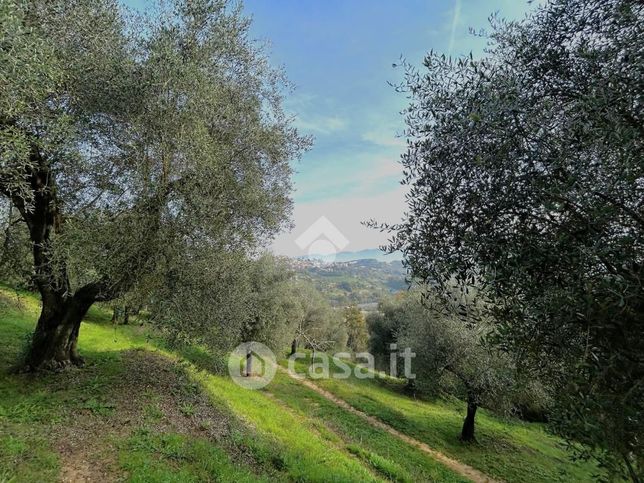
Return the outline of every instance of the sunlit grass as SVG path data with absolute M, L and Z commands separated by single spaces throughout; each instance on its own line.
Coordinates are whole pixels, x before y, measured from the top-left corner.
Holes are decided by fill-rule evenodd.
M 179 434 L 152 434 L 144 429 L 138 431 L 120 444 L 119 461 L 123 468 L 129 472 L 129 481 L 134 482 L 190 482 L 215 481 L 248 483 L 270 481 L 270 479 L 255 475 L 249 471 L 232 464 L 228 455 L 221 449 L 202 439 L 189 438 Z
M 218 374 L 210 368 L 221 367 L 204 348 L 186 347 L 179 352 L 170 350 L 147 328 L 135 323 L 127 326 L 110 324 L 110 311 L 95 305 L 82 325 L 79 346 L 88 363 L 75 386 L 59 387 L 56 374 L 35 377 L 0 374 L 0 482 L 20 474 L 20 481 L 41 481 L 38 475 L 50 475 L 53 480 L 60 470 L 60 459 L 46 436 L 55 425 L 71 421 L 78 410 L 90 411 L 99 416 L 114 410 L 105 396 L 111 382 L 120 378 L 122 351 L 138 349 L 158 352 L 178 363 L 213 403 L 239 422 L 231 432 L 232 444 L 225 450 L 207 441 L 193 441 L 179 435 L 148 435 L 142 427 L 118 442 L 119 451 L 118 463 L 133 481 L 199 481 L 213 474 L 222 474 L 221 481 L 262 479 L 305 481 L 464 481 L 460 477 L 425 454 L 382 430 L 371 427 L 360 418 L 331 403 L 316 393 L 280 373 L 268 387 L 259 391 L 250 391 L 236 385 L 229 377 Z M 382 420 L 395 428 L 488 474 L 510 481 L 589 481 L 596 470 L 591 464 L 571 462 L 560 441 L 547 433 L 542 425 L 498 418 L 484 409 L 477 417 L 477 444 L 463 445 L 457 439 L 463 416 L 463 404 L 455 400 L 423 401 L 404 395 L 402 383 L 395 379 L 357 379 L 353 377 L 347 380 L 316 380 L 319 385 L 361 410 Z M 0 286 L 0 319 L 4 349 L 0 355 L 3 370 L 12 365 L 26 345 L 39 311 L 39 302 L 34 295 Z M 252 474 L 230 461 L 230 446 L 250 454 L 260 469 Z M 301 360 L 297 366 L 299 372 L 305 373 L 309 362 Z M 200 460 L 206 455 L 214 461 L 210 466 Z M 177 448 L 182 457 L 172 456 L 172 448 Z
M 481 409 L 477 415 L 477 442 L 472 444 L 461 443 L 458 438 L 464 415 L 464 405 L 461 401 L 440 399 L 429 401 L 415 398 L 403 393 L 403 382 L 390 378 L 359 379 L 352 377 L 348 379 L 317 379 L 316 384 L 344 400 L 356 408 L 383 421 L 396 429 L 488 474 L 509 481 L 544 481 L 590 481 L 599 470 L 594 464 L 587 462 L 573 462 L 566 450 L 562 441 L 548 433 L 542 424 L 525 422 L 512 418 L 501 418 Z M 296 370 L 301 374 L 306 374 L 310 359 L 297 361 Z M 332 362 L 329 366 L 331 373 L 340 371 Z
M 283 475 L 276 480 L 311 481 L 381 481 L 360 458 L 346 448 L 327 439 L 316 429 L 307 425 L 305 419 L 287 409 L 264 392 L 247 390 L 236 385 L 229 378 L 201 369 L 162 347 L 144 328 L 136 325 L 118 326 L 109 324 L 109 312 L 95 306 L 82 326 L 78 346 L 87 361 L 86 371 L 94 369 L 102 381 L 118 376 L 119 361 L 123 351 L 137 348 L 157 351 L 176 361 L 181 361 L 185 370 L 211 398 L 213 403 L 229 412 L 242 423 L 232 432 L 235 444 L 251 453 L 254 459 L 266 467 L 267 475 Z M 106 383 L 92 387 L 90 381 L 80 386 L 52 392 L 52 380 L 57 379 L 55 374 L 33 378 L 25 385 L 25 376 L 2 375 L 0 381 L 0 423 L 10 439 L 1 440 L 9 449 L 0 454 L 1 475 L 9 479 L 11 475 L 25 476 L 26 466 L 12 463 L 11 448 L 17 445 L 29 446 L 30 442 L 21 436 L 28 429 L 45 434 L 52 424 L 69 420 L 75 408 L 110 408 L 100 399 Z M 193 455 L 179 460 L 159 456 L 158 447 L 168 443 L 144 437 L 138 433 L 119 444 L 125 449 L 135 444 L 137 451 L 128 456 L 121 452 L 120 463 L 134 481 L 199 481 L 206 471 L 193 453 L 218 454 L 216 448 L 204 449 L 202 443 L 184 441 L 176 444 Z M 8 349 L 2 356 L 3 369 L 15 362 L 27 337 L 33 329 L 40 305 L 32 294 L 20 293 L 20 306 L 14 294 L 6 288 L 0 288 L 3 304 L 0 308 L 0 322 Z M 45 460 L 49 466 L 40 468 L 55 475 L 59 468 L 58 457 L 44 438 L 29 450 L 37 467 Z M 197 347 L 186 351 L 195 357 L 201 357 L 200 366 L 207 366 L 207 357 Z M 238 481 L 227 476 L 225 464 L 219 477 L 223 481 Z M 38 478 L 25 477 L 25 481 L 38 481 Z M 245 476 L 232 472 L 238 476 L 244 481 Z M 34 458 L 41 453 L 47 457 Z
M 200 372 L 195 374 L 196 379 L 206 388 L 216 404 L 223 404 L 259 431 L 270 437 L 281 450 L 284 468 L 288 468 L 289 475 L 296 480 L 313 481 L 374 481 L 372 475 L 354 457 L 331 443 L 326 442 L 322 436 L 306 426 L 302 418 L 288 411 L 261 391 L 250 391 L 238 386 L 228 378 Z
M 398 481 L 437 481 L 446 482 L 467 481 L 419 450 L 399 440 L 383 430 L 375 428 L 366 423 L 362 418 L 343 409 L 279 371 L 267 389 L 288 407 L 299 412 L 303 417 L 310 418 L 312 424 L 320 424 L 333 429 L 332 437 L 347 446 L 348 450 L 359 457 L 383 477 Z

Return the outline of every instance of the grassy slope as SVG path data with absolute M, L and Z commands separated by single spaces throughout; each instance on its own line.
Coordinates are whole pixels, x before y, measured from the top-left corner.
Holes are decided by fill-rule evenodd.
M 179 356 L 166 350 L 140 326 L 110 326 L 107 313 L 94 307 L 82 327 L 80 345 L 90 367 L 36 378 L 26 375 L 6 375 L 4 370 L 14 362 L 34 324 L 39 304 L 32 295 L 22 294 L 17 308 L 13 291 L 0 287 L 0 333 L 3 341 L 0 362 L 0 481 L 43 481 L 66 475 L 70 465 L 65 442 L 71 432 L 87 429 L 94 439 L 91 454 L 82 455 L 102 467 L 107 476 L 128 476 L 131 481 L 347 481 L 459 481 L 463 479 L 418 450 L 379 430 L 280 373 L 264 391 L 246 391 L 228 379 L 196 367 L 207 367 L 208 355 L 195 348 Z M 397 382 L 355 379 L 315 381 L 354 406 L 398 429 L 478 469 L 509 481 L 588 481 L 595 470 L 590 464 L 571 463 L 557 440 L 544 432 L 540 425 L 501 420 L 483 410 L 478 416 L 478 444 L 462 446 L 456 438 L 462 421 L 462 406 L 457 402 L 415 400 L 402 394 Z M 144 375 L 130 375 L 141 362 L 132 356 L 134 349 L 144 352 L 154 351 L 172 362 L 170 368 L 150 366 L 142 370 L 155 372 L 147 382 Z M 226 429 L 211 437 L 200 433 L 210 419 Z M 193 391 L 206 396 L 214 415 L 190 399 Z M 167 387 L 157 381 L 167 371 L 183 381 Z M 128 404 L 129 392 L 142 395 L 132 404 Z M 170 402 L 164 392 L 179 393 Z M 304 373 L 308 363 L 301 361 L 298 369 Z M 199 423 L 195 412 L 207 414 Z
M 248 391 L 237 386 L 228 378 L 215 375 L 164 349 L 139 326 L 110 326 L 107 313 L 94 307 L 81 329 L 80 348 L 89 363 L 85 369 L 36 377 L 6 374 L 6 370 L 16 359 L 33 327 L 39 304 L 33 296 L 22 293 L 16 306 L 16 293 L 0 286 L 0 329 L 3 345 L 0 357 L 0 481 L 51 481 L 57 477 L 72 478 L 89 477 L 107 479 L 127 477 L 131 481 L 405 481 L 464 481 L 446 468 L 383 434 L 370 430 L 340 411 L 327 407 L 328 414 L 307 414 L 310 397 L 280 379 L 267 391 Z M 216 413 L 200 420 L 194 413 L 208 410 L 193 403 L 191 393 L 195 391 L 207 395 Z M 163 364 L 149 365 L 136 375 L 137 367 L 148 360 L 139 355 L 155 350 L 159 359 L 172 361 L 166 368 Z M 200 435 L 212 421 L 223 428 L 213 438 Z M 195 360 L 200 351 L 192 350 L 190 356 Z M 361 444 L 362 437 L 370 439 L 367 444 Z
M 345 445 L 367 463 L 392 480 L 404 482 L 427 481 L 456 482 L 464 480 L 430 458 L 419 450 L 393 437 L 389 433 L 366 424 L 363 419 L 337 406 L 323 397 L 279 371 L 267 390 L 288 407 L 297 411 L 304 417 L 310 417 L 317 425 L 321 420 L 327 428 L 331 428 L 333 432 L 328 437 Z
M 490 475 L 511 482 L 591 481 L 598 470 L 595 465 L 587 462 L 572 462 L 561 441 L 546 432 L 543 425 L 499 418 L 485 410 L 480 410 L 477 416 L 477 443 L 468 445 L 460 443 L 457 437 L 460 431 L 464 415 L 464 405 L 458 401 L 424 401 L 404 395 L 401 383 L 391 378 L 359 379 L 352 377 L 348 380 L 328 379 L 314 381 L 321 387 L 339 397 L 358 409 L 381 420 L 398 430 Z M 301 374 L 306 374 L 309 361 L 299 360 L 295 369 Z M 339 370 L 331 362 L 330 367 L 331 372 Z
M 95 459 L 93 463 L 105 461 L 111 479 L 122 470 L 129 470 L 132 481 L 204 481 L 214 470 L 224 476 L 225 481 L 253 481 L 266 475 L 255 475 L 242 466 L 233 462 L 226 452 L 205 439 L 191 438 L 170 430 L 159 435 L 155 430 L 155 422 L 163 417 L 161 410 L 152 403 L 161 396 L 148 387 L 145 397 L 153 402 L 142 407 L 143 419 L 129 431 L 110 431 L 110 418 L 121 409 L 115 399 L 128 394 L 114 394 L 113 385 L 124 376 L 122 358 L 125 350 L 148 347 L 145 337 L 135 328 L 115 329 L 94 323 L 84 325 L 82 350 L 91 363 L 86 369 L 36 377 L 28 375 L 7 375 L 6 371 L 25 344 L 38 309 L 38 302 L 30 296 L 20 296 L 19 307 L 7 302 L 7 289 L 0 293 L 0 320 L 3 344 L 0 362 L 2 373 L 0 377 L 0 481 L 53 481 L 62 475 L 73 480 L 88 476 L 76 467 L 66 474 L 65 445 L 76 431 L 99 429 L 90 433 L 92 449 L 98 454 L 83 455 Z M 105 315 L 94 309 L 90 315 L 95 320 Z M 89 472 L 95 479 L 102 476 Z

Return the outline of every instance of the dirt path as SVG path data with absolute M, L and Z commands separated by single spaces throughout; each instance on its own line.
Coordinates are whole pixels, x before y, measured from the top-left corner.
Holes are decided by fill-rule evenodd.
M 295 376 L 282 367 L 278 366 L 279 370 L 283 372 L 293 379 L 307 387 L 342 408 L 360 417 L 365 420 L 371 425 L 377 428 L 381 429 L 424 452 L 459 474 L 477 483 L 500 483 L 500 482 L 471 467 L 452 458 L 430 447 L 426 444 L 401 432 L 377 419 L 355 408 L 343 400 L 318 386 L 310 380 Z

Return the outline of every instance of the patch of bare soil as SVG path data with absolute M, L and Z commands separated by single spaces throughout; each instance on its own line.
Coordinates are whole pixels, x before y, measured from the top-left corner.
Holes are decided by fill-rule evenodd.
M 126 476 L 118 467 L 118 442 L 143 425 L 153 432 L 172 432 L 219 441 L 230 433 L 228 417 L 212 405 L 198 387 L 189 381 L 181 367 L 164 356 L 149 351 L 126 351 L 122 357 L 123 371 L 109 382 L 99 401 L 92 399 L 71 421 L 56 427 L 54 437 L 56 446 L 61 456 L 61 481 L 66 483 L 122 481 Z M 93 378 L 83 369 L 70 374 L 66 384 L 100 384 L 104 384 L 99 377 Z

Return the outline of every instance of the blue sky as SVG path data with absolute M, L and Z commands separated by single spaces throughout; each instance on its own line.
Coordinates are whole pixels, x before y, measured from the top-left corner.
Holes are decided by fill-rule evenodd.
M 350 240 L 344 251 L 376 247 L 387 240 L 385 235 L 366 228 L 359 222 L 372 218 L 390 222 L 398 221 L 404 210 L 404 191 L 400 185 L 401 171 L 398 159 L 404 148 L 404 140 L 397 136 L 404 128 L 399 112 L 407 100 L 386 83 L 401 81 L 401 70 L 391 67 L 402 56 L 419 66 L 426 51 L 432 49 L 453 55 L 481 55 L 485 42 L 469 34 L 469 27 L 485 28 L 489 14 L 497 11 L 506 18 L 519 19 L 532 7 L 524 0 L 246 0 L 245 11 L 254 17 L 253 32 L 258 38 L 270 40 L 273 63 L 283 66 L 296 89 L 286 102 L 287 109 L 297 115 L 296 124 L 302 131 L 315 137 L 315 145 L 295 167 L 294 230 L 279 237 L 272 246 L 275 252 L 288 255 L 299 255 L 307 252 L 295 243 L 296 238 L 321 216 L 327 217 Z
M 315 136 L 314 147 L 295 165 L 294 230 L 278 237 L 272 245 L 273 252 L 288 255 L 300 255 L 308 251 L 297 246 L 295 240 L 322 215 L 328 218 L 350 242 L 343 250 L 351 251 L 376 247 L 386 241 L 387 236 L 361 226 L 361 221 L 372 218 L 389 222 L 397 222 L 405 210 L 403 189 L 400 185 L 401 171 L 398 160 L 404 149 L 404 140 L 396 136 L 404 127 L 399 111 L 404 107 L 406 99 L 386 83 L 401 81 L 401 70 L 391 67 L 402 56 L 418 66 L 425 53 L 431 49 L 450 55 L 481 55 L 484 44 L 482 40 L 469 34 L 468 27 L 485 28 L 489 14 L 498 11 L 502 17 L 520 19 L 531 7 L 526 0 L 245 0 L 245 12 L 253 17 L 252 33 L 258 39 L 270 42 L 271 58 L 274 64 L 283 66 L 296 91 L 286 98 L 286 110 L 297 116 L 296 124 L 302 132 Z M 143 0 L 130 0 L 126 3 L 142 6 Z

